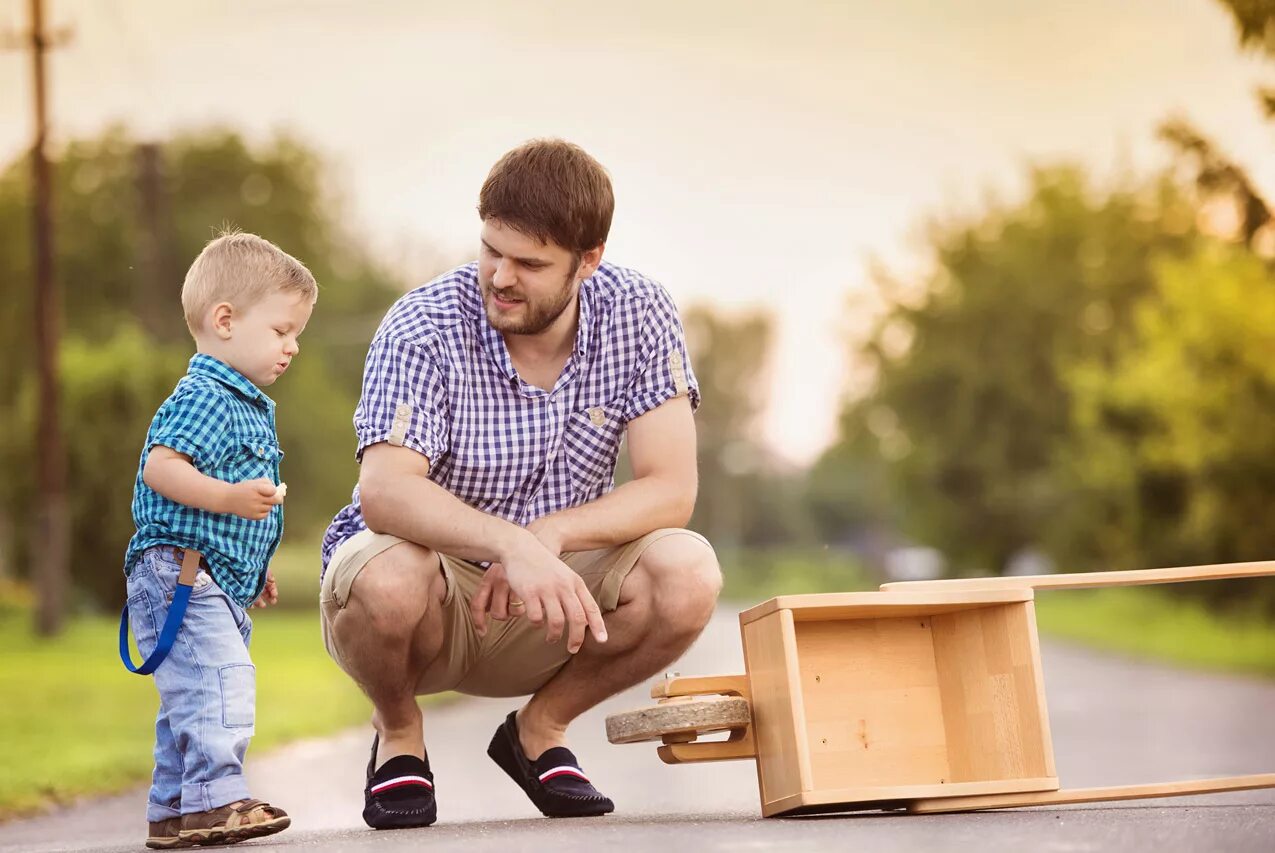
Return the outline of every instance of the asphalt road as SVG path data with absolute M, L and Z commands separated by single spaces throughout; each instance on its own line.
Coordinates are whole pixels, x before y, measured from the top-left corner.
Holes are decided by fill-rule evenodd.
M 594 782 L 618 803 L 615 815 L 581 820 L 544 819 L 484 753 L 489 738 L 515 701 L 465 699 L 427 712 L 426 732 L 438 790 L 440 822 L 429 829 L 371 832 L 361 822 L 363 776 L 371 728 L 292 745 L 260 757 L 248 756 L 253 794 L 281 805 L 294 817 L 293 827 L 277 836 L 247 843 L 243 850 L 403 850 L 464 848 L 468 851 L 650 849 L 693 845 L 696 850 L 800 849 L 1038 851 L 1275 851 L 1275 790 L 1170 799 L 950 815 L 912 816 L 880 812 L 764 820 L 759 815 L 754 763 L 737 762 L 671 767 L 661 764 L 651 744 L 612 746 L 605 741 L 603 719 L 608 713 L 649 704 L 645 685 L 618 696 L 581 719 L 572 730 L 572 745 Z M 1275 771 L 1275 683 L 1174 670 L 1047 643 L 1043 652 L 1056 762 L 1063 787 L 1138 783 Z M 40 818 L 0 825 L 0 852 L 140 850 L 145 836 L 143 788 L 118 796 L 84 803 Z M 676 669 L 685 675 L 743 672 L 742 655 L 734 613 L 722 612 Z

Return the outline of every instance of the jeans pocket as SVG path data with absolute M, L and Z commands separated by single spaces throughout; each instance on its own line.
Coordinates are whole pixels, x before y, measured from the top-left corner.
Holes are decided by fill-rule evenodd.
M 144 588 L 128 597 L 127 602 L 129 614 L 129 622 L 139 654 L 144 658 L 149 656 L 157 644 L 159 631 L 157 621 L 151 605 L 150 597 Z
M 253 727 L 255 723 L 255 666 L 251 664 L 233 664 L 220 667 L 219 672 L 222 706 L 222 719 L 224 727 L 231 728 Z

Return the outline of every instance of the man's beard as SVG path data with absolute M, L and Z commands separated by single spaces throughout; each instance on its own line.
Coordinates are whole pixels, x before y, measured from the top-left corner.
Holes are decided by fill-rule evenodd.
M 508 316 L 493 306 L 485 305 L 488 322 L 497 330 L 503 333 L 522 335 L 530 335 L 542 333 L 559 318 L 571 303 L 572 297 L 572 285 L 574 281 L 576 269 L 572 269 L 564 281 L 561 291 L 539 302 L 523 301 L 524 316 L 520 319 Z M 497 291 L 490 285 L 484 285 L 484 290 L 489 297 Z

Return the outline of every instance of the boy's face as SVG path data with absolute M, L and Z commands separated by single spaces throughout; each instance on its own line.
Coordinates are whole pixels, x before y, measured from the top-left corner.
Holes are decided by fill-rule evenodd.
M 277 291 L 242 311 L 236 311 L 222 324 L 218 323 L 218 337 L 222 339 L 221 347 L 223 359 L 259 387 L 270 386 L 284 372 L 299 351 L 298 339 L 311 315 L 314 303 L 302 294 Z
M 478 270 L 483 305 L 489 323 L 497 330 L 507 334 L 534 335 L 545 331 L 571 304 L 581 280 L 593 274 L 601 258 L 601 246 L 579 256 L 556 244 L 545 244 L 492 218 L 483 222 Z

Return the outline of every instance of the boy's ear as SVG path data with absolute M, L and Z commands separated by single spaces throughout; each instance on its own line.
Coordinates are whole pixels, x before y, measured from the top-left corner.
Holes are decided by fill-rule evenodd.
M 214 306 L 211 310 L 211 325 L 213 333 L 222 340 L 228 340 L 231 336 L 231 329 L 234 312 L 233 307 L 230 303 L 222 302 Z

